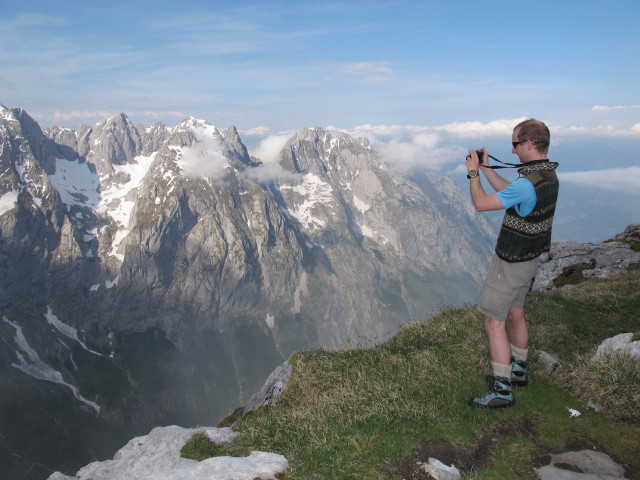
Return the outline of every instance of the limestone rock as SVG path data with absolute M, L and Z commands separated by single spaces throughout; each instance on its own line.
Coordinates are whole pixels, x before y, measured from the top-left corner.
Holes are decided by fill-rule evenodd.
M 460 472 L 454 465 L 448 466 L 445 464 L 434 458 L 429 458 L 427 463 L 420 463 L 421 468 L 436 480 L 459 480 L 462 478 Z
M 197 433 L 204 433 L 208 438 L 216 443 L 227 443 L 234 440 L 237 434 L 229 428 L 222 429 L 207 427 L 188 429 L 176 426 L 154 428 L 148 435 L 134 438 L 116 453 L 112 460 L 92 463 L 80 469 L 75 477 L 65 476 L 58 472 L 50 476 L 49 480 L 184 480 L 196 478 L 204 480 L 252 480 L 256 478 L 274 478 L 276 474 L 284 471 L 289 467 L 286 458 L 278 454 L 254 451 L 248 457 L 213 457 L 200 462 L 180 457 L 180 450 L 189 438 Z
M 556 373 L 560 359 L 557 355 L 548 353 L 539 349 L 536 353 L 537 353 L 542 363 L 543 370 L 547 375 L 552 376 Z
M 533 291 L 539 291 L 552 290 L 562 286 L 575 284 L 588 278 L 608 278 L 640 264 L 640 252 L 638 248 L 640 236 L 640 224 L 634 224 L 627 227 L 624 232 L 610 240 L 598 244 L 573 242 L 575 241 L 553 243 L 549 252 L 541 255 L 539 269 L 533 285 Z
M 538 476 L 541 480 L 611 480 L 624 478 L 624 468 L 615 462 L 607 455 L 600 452 L 587 450 L 576 452 L 568 452 L 551 456 L 551 463 L 548 465 L 535 470 Z M 565 465 L 572 467 L 572 471 L 560 467 Z
M 596 361 L 601 358 L 601 356 L 609 354 L 629 354 L 636 362 L 640 362 L 640 341 L 633 341 L 634 337 L 634 333 L 623 333 L 607 339 L 598 347 L 596 354 L 592 357 L 592 361 Z
M 287 362 L 279 366 L 272 372 L 259 392 L 253 395 L 243 410 L 243 415 L 252 411 L 256 410 L 261 407 L 275 404 L 278 399 L 284 390 L 292 374 L 292 366 Z

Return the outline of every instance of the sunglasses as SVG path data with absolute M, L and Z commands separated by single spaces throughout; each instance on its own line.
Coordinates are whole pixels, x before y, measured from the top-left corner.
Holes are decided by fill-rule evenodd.
M 518 142 L 512 142 L 512 145 L 514 149 L 517 148 L 518 145 L 524 143 L 526 143 L 526 141 L 520 141 Z

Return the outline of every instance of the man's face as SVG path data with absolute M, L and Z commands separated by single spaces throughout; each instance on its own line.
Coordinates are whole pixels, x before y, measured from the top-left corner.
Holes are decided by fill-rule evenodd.
M 512 148 L 512 154 L 516 154 L 520 159 L 520 154 L 522 151 L 526 142 L 522 142 L 524 143 L 520 143 Z M 518 136 L 519 134 L 519 130 L 521 129 L 517 128 L 519 129 L 514 129 L 512 135 L 512 145 L 519 142 Z

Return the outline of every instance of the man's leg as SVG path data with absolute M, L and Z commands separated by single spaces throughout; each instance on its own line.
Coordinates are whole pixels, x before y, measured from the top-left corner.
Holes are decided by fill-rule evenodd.
M 485 321 L 485 328 L 488 338 L 491 357 L 491 363 L 493 374 L 489 379 L 489 392 L 485 395 L 481 397 L 476 397 L 469 400 L 469 405 L 486 408 L 502 408 L 509 407 L 515 404 L 515 399 L 512 392 L 511 385 L 511 357 L 510 344 L 507 335 L 505 321 L 499 321 L 486 316 Z
M 528 331 L 525 319 L 523 308 L 512 307 L 509 311 L 507 321 L 509 332 L 508 336 L 511 344 L 512 345 L 520 349 L 526 350 L 528 347 Z
M 506 330 L 505 322 L 486 317 L 484 321 L 485 323 L 485 328 L 488 338 L 491 357 L 491 362 L 503 365 L 509 365 L 511 362 L 511 355 L 509 341 Z
M 507 322 L 509 330 L 508 335 L 510 340 L 511 360 L 511 367 L 512 371 L 511 376 L 512 385 L 520 386 L 524 386 L 528 385 L 527 357 L 528 355 L 528 331 L 525 319 L 523 308 L 512 307 L 509 311 Z

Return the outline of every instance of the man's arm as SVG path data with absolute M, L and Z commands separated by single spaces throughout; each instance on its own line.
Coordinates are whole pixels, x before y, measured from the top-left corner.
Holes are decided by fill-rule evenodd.
M 481 183 L 479 175 L 470 179 L 470 191 L 473 204 L 477 211 L 483 211 L 502 210 L 504 207 L 498 198 L 496 194 L 487 195 Z M 491 169 L 485 169 L 485 175 L 492 186 L 497 192 L 507 187 L 509 183 Z M 479 170 L 479 159 L 476 151 L 472 150 L 466 160 L 467 170 Z M 487 174 L 487 170 L 491 170 L 491 178 Z M 484 149 L 485 157 L 489 158 Z
M 482 186 L 479 175 L 471 179 L 470 180 L 470 190 L 472 201 L 477 211 L 481 212 L 485 211 L 502 210 L 504 207 L 498 198 L 496 194 L 487 195 Z
M 496 172 L 496 170 L 489 168 L 482 168 L 481 166 L 480 171 L 482 171 L 492 187 L 497 192 L 502 190 L 508 186 L 510 182 L 506 180 Z

